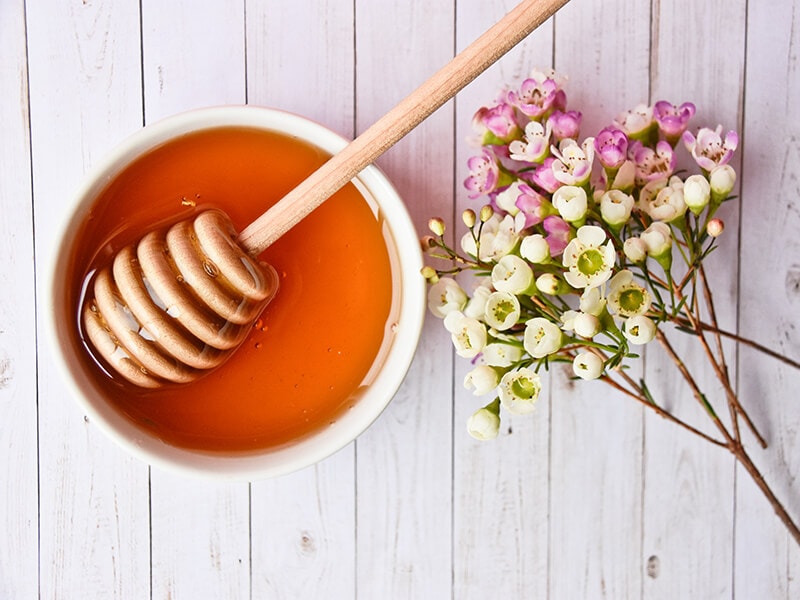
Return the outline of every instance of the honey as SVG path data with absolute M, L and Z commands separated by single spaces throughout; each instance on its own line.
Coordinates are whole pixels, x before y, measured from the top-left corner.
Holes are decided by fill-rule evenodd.
M 326 154 L 302 141 L 277 133 L 241 127 L 225 127 L 184 135 L 153 150 L 130 165 L 102 190 L 77 235 L 70 260 L 70 295 L 63 317 L 76 324 L 72 345 L 109 403 L 136 425 L 174 446 L 212 452 L 247 452 L 283 445 L 325 427 L 347 410 L 380 352 L 388 331 L 393 299 L 391 266 L 383 226 L 375 210 L 354 185 L 350 183 L 266 250 L 261 257 L 280 274 L 280 291 L 254 325 L 246 341 L 226 364 L 191 384 L 146 391 L 111 376 L 85 347 L 80 330 L 79 308 L 86 277 L 124 246 L 153 228 L 188 217 L 209 207 L 225 210 L 240 231 L 328 158 Z

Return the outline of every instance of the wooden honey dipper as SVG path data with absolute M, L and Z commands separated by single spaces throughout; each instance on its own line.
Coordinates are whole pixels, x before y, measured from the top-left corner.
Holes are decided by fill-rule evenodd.
M 148 388 L 191 382 L 224 362 L 244 340 L 255 321 L 278 290 L 278 278 L 274 270 L 257 258 L 260 253 L 327 199 L 534 30 L 569 0 L 524 0 L 407 97 L 237 235 L 227 215 L 212 209 L 168 228 L 148 233 L 138 242 L 121 249 L 108 266 L 98 270 L 88 288 L 82 311 L 83 330 L 105 366 L 135 385 Z

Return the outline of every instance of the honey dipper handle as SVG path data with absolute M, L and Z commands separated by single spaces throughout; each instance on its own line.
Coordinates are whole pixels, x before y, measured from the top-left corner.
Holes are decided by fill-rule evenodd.
M 256 256 L 353 178 L 517 44 L 569 0 L 524 0 L 408 96 L 274 205 L 241 232 L 239 242 L 246 251 Z

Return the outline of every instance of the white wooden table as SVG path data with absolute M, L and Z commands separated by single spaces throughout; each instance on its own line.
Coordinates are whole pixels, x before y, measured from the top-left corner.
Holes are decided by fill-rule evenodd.
M 513 420 L 493 444 L 468 438 L 463 423 L 479 402 L 460 385 L 467 366 L 455 358 L 440 322 L 429 318 L 413 368 L 389 409 L 359 440 L 319 465 L 277 480 L 225 485 L 181 478 L 129 458 L 101 435 L 82 415 L 54 372 L 41 324 L 46 282 L 38 265 L 47 255 L 66 201 L 87 169 L 128 134 L 161 117 L 198 106 L 249 103 L 284 108 L 309 116 L 350 137 L 362 130 L 513 5 L 512 0 L 0 0 L 0 558 L 0 599 L 140 599 L 332 598 L 337 599 L 551 598 L 800 599 L 800 552 L 749 479 L 726 454 L 593 383 L 573 386 L 557 373 L 547 379 L 547 392 L 535 416 Z M 793 0 L 573 0 L 559 14 L 379 161 L 404 196 L 421 234 L 433 214 L 452 219 L 470 203 L 463 188 L 471 114 L 502 84 L 549 65 L 570 76 L 569 106 L 583 110 L 585 135 L 640 101 L 695 101 L 699 119 L 741 131 L 739 201 L 724 207 L 727 230 L 714 264 L 720 317 L 725 325 L 796 358 L 800 356 L 800 73 L 798 69 L 800 18 Z M 756 460 L 795 519 L 800 518 L 800 376 L 751 351 L 731 347 L 739 392 L 771 445 Z M 657 357 L 647 357 L 643 367 L 652 386 L 679 408 L 690 404 Z M 701 380 L 716 394 L 710 373 Z

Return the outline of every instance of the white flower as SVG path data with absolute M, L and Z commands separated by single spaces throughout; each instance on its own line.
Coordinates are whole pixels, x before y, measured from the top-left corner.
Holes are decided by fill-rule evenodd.
M 463 311 L 464 315 L 468 317 L 480 320 L 484 318 L 486 303 L 492 292 L 491 287 L 491 282 L 488 278 L 476 288 Z
M 521 193 L 520 189 L 521 181 L 515 181 L 501 192 L 498 193 L 495 197 L 495 202 L 500 209 L 513 216 L 519 212 L 519 208 L 516 206 L 516 202 Z
M 606 301 L 599 287 L 585 289 L 580 298 L 580 310 L 585 313 L 593 315 L 598 317 L 603 314 L 606 306 Z
M 522 140 L 514 140 L 509 145 L 510 159 L 525 162 L 541 162 L 547 155 L 549 148 L 549 143 L 552 125 L 548 120 L 544 125 L 537 121 L 530 121 L 526 124 L 524 135 Z
M 630 137 L 644 132 L 650 127 L 653 121 L 653 107 L 642 103 L 631 110 L 623 112 L 615 119 L 615 123 Z
M 511 366 L 522 358 L 522 349 L 517 346 L 499 342 L 486 345 L 482 353 L 482 358 L 486 365 L 503 368 Z
M 486 394 L 496 388 L 499 383 L 499 377 L 497 371 L 490 366 L 486 365 L 479 365 L 466 374 L 464 381 L 464 388 L 473 390 L 474 395 L 478 396 Z
M 641 263 L 647 258 L 647 246 L 641 238 L 633 236 L 626 239 L 623 244 L 623 251 L 628 260 L 634 263 Z
M 519 237 L 515 229 L 514 218 L 508 214 L 503 217 L 496 213 L 482 225 L 479 241 L 480 245 L 480 260 L 487 261 L 496 260 L 509 253 L 519 241 Z M 468 232 L 461 238 L 461 244 L 463 251 L 472 256 L 477 256 L 477 245 L 472 233 Z
M 659 180 L 650 182 L 641 190 L 639 203 L 640 208 L 650 216 L 652 220 L 670 222 L 683 216 L 687 208 L 684 198 L 683 182 L 678 176 L 672 176 L 669 181 Z
M 626 318 L 644 314 L 649 310 L 652 300 L 649 292 L 633 280 L 633 273 L 627 269 L 621 271 L 614 276 L 609 283 L 609 293 L 607 299 L 609 308 L 618 315 Z
M 470 436 L 481 441 L 486 441 L 496 438 L 499 432 L 500 420 L 498 407 L 496 407 L 496 403 L 491 404 L 476 411 L 467 421 L 467 430 Z
M 467 295 L 461 287 L 454 279 L 445 277 L 441 279 L 429 288 L 428 297 L 428 307 L 431 313 L 440 318 L 444 318 L 450 312 L 463 310 L 467 302 Z
M 714 167 L 709 174 L 710 183 L 710 187 L 713 194 L 720 199 L 727 197 L 733 189 L 736 179 L 736 172 L 730 165 L 726 164 Z
M 502 404 L 511 414 L 528 414 L 534 411 L 536 401 L 541 390 L 541 378 L 537 373 L 528 368 L 520 368 L 520 369 L 508 372 L 501 379 L 499 387 L 499 396 Z
M 591 352 L 579 352 L 573 360 L 573 371 L 575 375 L 585 380 L 591 380 L 596 379 L 602 375 L 604 363 L 602 359 L 597 355 Z
M 513 326 L 519 318 L 521 310 L 519 301 L 516 295 L 512 293 L 503 291 L 492 292 L 487 301 L 484 314 L 485 321 L 488 326 L 500 331 L 503 331 Z
M 704 175 L 696 174 L 687 178 L 684 183 L 684 200 L 689 209 L 696 214 L 699 214 L 709 202 L 711 194 L 711 188 L 708 180 Z
M 672 235 L 669 226 L 662 222 L 654 222 L 639 236 L 646 246 L 648 255 L 654 257 L 659 257 L 671 251 L 672 241 Z
M 542 317 L 536 317 L 526 322 L 526 326 L 523 343 L 525 350 L 534 358 L 542 358 L 557 351 L 561 348 L 562 340 L 562 333 L 559 327 L 550 321 Z
M 586 214 L 588 206 L 587 194 L 583 188 L 570 185 L 566 185 L 558 188 L 553 194 L 552 203 L 566 221 L 571 222 L 575 222 L 584 218 Z
M 624 336 L 633 344 L 638 345 L 642 345 L 648 343 L 655 337 L 656 331 L 656 326 L 652 319 L 643 315 L 637 315 L 626 320 L 624 324 L 623 331 Z
M 498 261 L 493 268 L 491 276 L 493 284 L 496 290 L 508 292 L 514 294 L 519 294 L 524 292 L 530 288 L 533 281 L 533 272 L 530 266 L 525 260 L 518 256 L 511 254 L 507 254 Z
M 520 253 L 522 257 L 534 264 L 542 264 L 546 262 L 550 259 L 550 250 L 549 245 L 543 235 L 537 233 L 530 235 L 524 237 L 520 245 Z
M 601 216 L 604 221 L 610 225 L 615 226 L 621 225 L 625 223 L 629 220 L 634 203 L 633 198 L 629 195 L 620 190 L 614 189 L 604 192 L 600 199 L 600 206 Z
M 606 234 L 602 229 L 596 226 L 587 225 L 579 228 L 577 232 L 577 237 L 570 241 L 563 253 L 563 265 L 569 269 L 564 275 L 567 282 L 574 288 L 590 288 L 600 285 L 609 279 L 615 259 L 615 254 L 613 243 L 609 240 L 605 247 Z
M 449 312 L 444 321 L 444 326 L 451 334 L 451 338 L 458 355 L 465 358 L 473 358 L 481 352 L 487 343 L 487 331 L 485 325 L 479 321 L 473 318 L 467 317 L 462 313 L 458 311 Z

